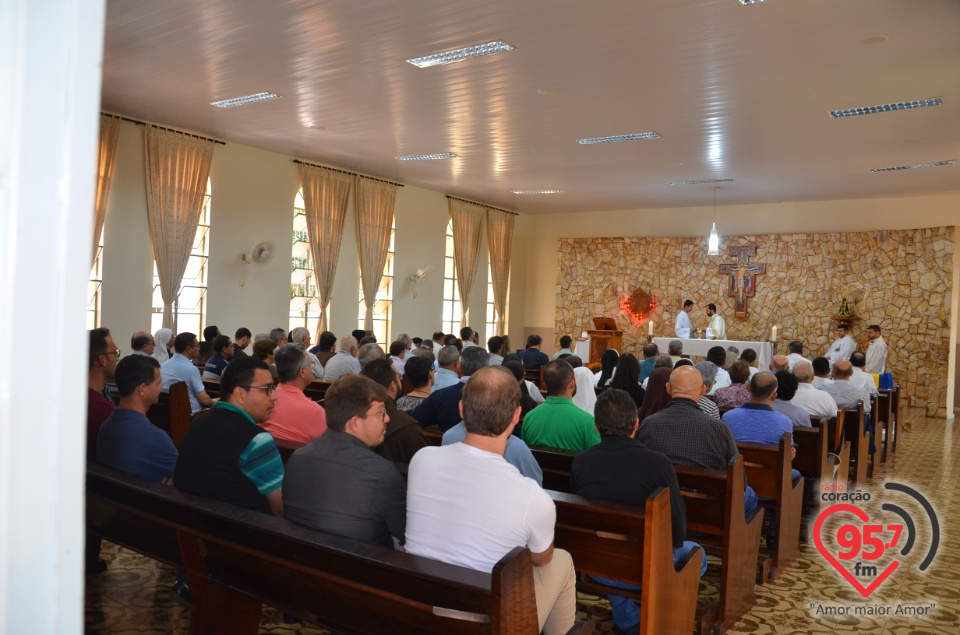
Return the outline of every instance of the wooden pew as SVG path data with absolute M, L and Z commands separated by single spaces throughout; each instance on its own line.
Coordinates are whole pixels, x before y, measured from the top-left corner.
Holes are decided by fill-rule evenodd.
M 149 408 L 146 415 L 152 423 L 166 432 L 171 438 L 175 446 L 178 446 L 190 425 L 192 418 L 192 409 L 190 404 L 187 383 L 179 382 L 170 386 L 169 392 L 161 392 L 157 403 Z
M 845 492 L 847 485 L 849 465 L 850 441 L 843 441 L 843 446 L 839 455 L 839 465 L 835 475 L 829 456 L 831 445 L 828 426 L 817 420 L 812 420 L 813 426 L 809 428 L 794 428 L 793 437 L 797 452 L 792 466 L 810 477 L 806 477 L 814 498 L 819 503 L 814 508 L 814 513 L 819 513 L 819 507 L 825 505 L 820 496 L 822 485 L 842 484 Z
M 791 433 L 784 432 L 780 439 L 779 446 L 753 443 L 738 443 L 738 449 L 743 457 L 747 480 L 759 498 L 771 500 L 773 509 L 772 521 L 776 538 L 772 551 L 773 559 L 770 578 L 775 579 L 799 557 L 800 526 L 803 507 L 803 478 L 796 485 L 792 485 Z
M 219 398 L 220 394 L 220 380 L 204 379 L 202 380 L 205 392 L 212 398 Z
M 186 570 L 192 595 L 191 632 L 196 634 L 253 635 L 259 631 L 261 606 L 264 602 L 299 618 L 344 633 L 433 633 L 534 635 L 539 632 L 530 553 L 524 548 L 513 549 L 488 574 L 304 528 L 277 518 L 182 492 L 173 487 L 162 485 L 89 463 L 87 475 L 87 521 L 92 531 L 117 544 Z M 590 633 L 593 624 L 578 624 L 572 632 Z
M 640 635 L 687 634 L 692 632 L 696 614 L 701 559 L 706 557 L 702 550 L 693 551 L 678 572 L 673 561 L 670 497 L 667 488 L 660 488 L 647 499 L 644 508 L 589 499 L 571 494 L 549 491 L 556 506 L 555 546 L 569 551 L 579 574 L 578 589 L 597 596 L 611 593 L 629 597 L 639 603 L 641 620 Z M 641 586 L 641 591 L 629 591 L 606 586 L 589 578 L 587 574 L 597 575 Z
M 891 452 L 896 453 L 900 425 L 902 421 L 903 407 L 903 402 L 901 398 L 901 386 L 895 383 L 892 398 L 892 426 L 890 430 L 892 432 L 891 447 Z
M 876 404 L 877 412 L 875 416 L 877 420 L 882 422 L 882 427 L 878 425 L 877 430 L 882 430 L 882 432 L 875 432 L 875 437 L 880 453 L 880 457 L 881 463 L 886 462 L 891 440 L 894 421 L 893 394 L 893 390 L 880 390 Z
M 861 487 L 865 486 L 868 476 L 869 448 L 869 435 L 865 432 L 864 417 L 864 405 L 859 401 L 856 408 L 843 408 L 843 421 L 844 439 L 850 442 L 851 446 L 850 463 L 850 487 Z
M 423 434 L 427 439 L 430 444 L 434 446 L 442 446 L 442 441 L 443 431 L 436 429 L 422 429 Z
M 314 379 L 308 386 L 304 388 L 304 394 L 312 400 L 319 402 L 323 400 L 326 392 L 333 382 Z
M 688 530 L 715 537 L 720 546 L 721 564 L 720 604 L 701 618 L 701 633 L 710 633 L 718 622 L 723 629 L 732 625 L 755 605 L 756 598 L 754 590 L 763 517 L 763 510 L 759 506 L 748 519 L 745 514 L 744 504 L 745 474 L 743 456 L 738 456 L 729 463 L 726 472 L 675 466 L 676 472 L 685 502 Z M 699 536 L 689 536 L 693 540 L 703 543 Z
M 701 621 L 701 633 L 708 633 L 716 622 L 720 621 L 725 627 L 731 625 L 756 604 L 754 585 L 756 577 L 763 512 L 759 507 L 749 519 L 745 518 L 744 503 L 745 475 L 743 457 L 739 456 L 728 465 L 726 472 L 674 466 L 685 502 L 688 532 L 698 532 L 714 538 L 722 561 L 720 600 L 718 607 L 707 613 Z M 575 452 L 531 445 L 531 451 L 544 473 L 544 489 L 570 493 L 569 474 Z M 702 542 L 701 536 L 691 536 L 691 540 Z

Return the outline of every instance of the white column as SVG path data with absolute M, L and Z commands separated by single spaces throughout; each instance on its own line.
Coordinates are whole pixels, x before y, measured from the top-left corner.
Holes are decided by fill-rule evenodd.
M 8 339 L 7 355 L 0 356 L 0 633 L 54 635 L 81 633 L 83 625 L 83 496 L 85 461 L 85 378 L 86 370 L 85 296 L 90 265 L 89 249 L 92 227 L 104 19 L 104 0 L 3 0 L 0 4 L 0 294 L 0 330 Z

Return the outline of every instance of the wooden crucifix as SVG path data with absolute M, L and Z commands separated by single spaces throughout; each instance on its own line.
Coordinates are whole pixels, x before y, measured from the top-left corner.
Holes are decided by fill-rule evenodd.
M 756 287 L 755 275 L 765 274 L 765 265 L 750 262 L 750 259 L 756 255 L 756 249 L 752 247 L 731 248 L 737 262 L 735 263 L 720 264 L 720 273 L 729 275 L 728 295 L 735 298 L 735 317 L 742 318 L 746 317 L 748 313 L 747 306 L 747 299 L 755 295 Z

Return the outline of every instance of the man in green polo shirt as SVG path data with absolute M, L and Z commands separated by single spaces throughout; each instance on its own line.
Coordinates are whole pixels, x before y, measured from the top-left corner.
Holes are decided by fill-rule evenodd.
M 573 369 L 565 360 L 555 360 L 543 366 L 543 379 L 548 392 L 545 402 L 529 412 L 524 419 L 522 429 L 522 438 L 528 445 L 537 445 L 577 451 L 581 451 L 600 443 L 600 435 L 596 428 L 593 416 L 576 406 L 572 400 L 576 387 Z

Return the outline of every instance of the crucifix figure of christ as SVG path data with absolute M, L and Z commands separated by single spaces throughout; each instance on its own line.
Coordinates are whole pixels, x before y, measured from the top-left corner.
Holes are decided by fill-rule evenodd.
M 735 297 L 735 317 L 742 318 L 747 316 L 747 298 L 755 295 L 756 287 L 755 275 L 765 274 L 765 265 L 750 262 L 750 259 L 756 255 L 755 247 L 741 247 L 732 249 L 737 262 L 733 263 L 721 264 L 719 269 L 720 273 L 729 275 L 728 295 Z

